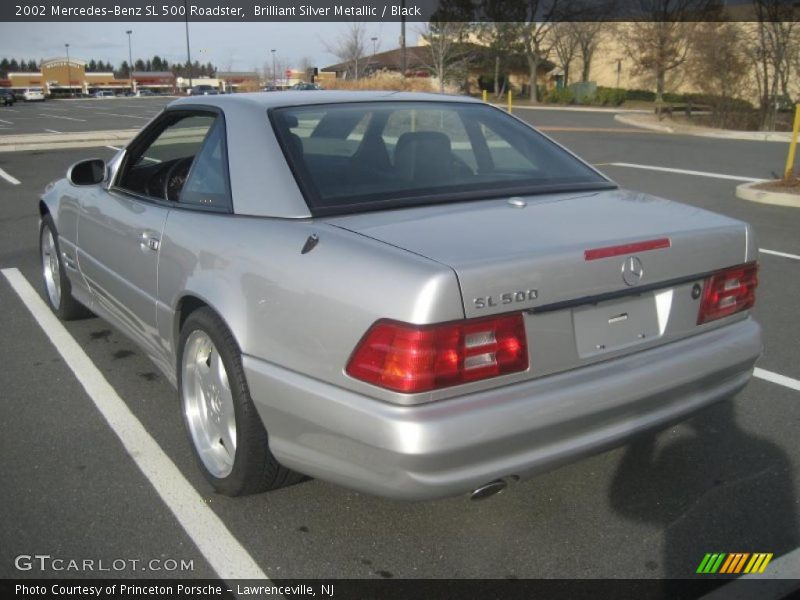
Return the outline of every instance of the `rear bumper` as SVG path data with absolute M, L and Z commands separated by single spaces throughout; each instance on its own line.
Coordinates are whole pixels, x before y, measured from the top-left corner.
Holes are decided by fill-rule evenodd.
M 678 420 L 707 405 L 734 395 L 749 381 L 754 363 L 762 351 L 760 326 L 749 317 L 745 320 L 661 347 L 571 371 L 443 401 L 414 406 L 395 406 L 366 397 L 247 356 L 242 358 L 252 397 L 269 432 L 271 450 L 281 463 L 303 473 L 361 491 L 394 498 L 419 499 L 442 497 L 467 492 L 493 479 L 515 475 L 522 478 L 626 441 L 634 434 Z

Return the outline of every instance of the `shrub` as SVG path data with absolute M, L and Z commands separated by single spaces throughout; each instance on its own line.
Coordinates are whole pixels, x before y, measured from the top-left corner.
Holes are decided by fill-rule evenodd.
M 360 90 L 386 90 L 432 92 L 439 91 L 434 86 L 431 78 L 402 77 L 399 73 L 380 72 L 371 76 L 358 79 L 330 79 L 320 80 L 321 85 L 327 89 Z
M 626 99 L 632 101 L 646 101 L 651 102 L 655 100 L 655 93 L 647 90 L 634 89 L 632 90 L 626 90 Z
M 548 103 L 559 104 L 573 104 L 575 100 L 575 95 L 573 91 L 567 88 L 560 89 L 556 89 L 549 91 L 544 100 Z
M 604 106 L 620 106 L 627 98 L 627 90 L 619 88 L 598 87 L 594 100 L 594 103 Z

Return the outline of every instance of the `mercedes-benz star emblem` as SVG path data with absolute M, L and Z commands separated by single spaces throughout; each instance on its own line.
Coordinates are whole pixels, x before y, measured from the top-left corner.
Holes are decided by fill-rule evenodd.
M 633 286 L 637 284 L 641 281 L 644 274 L 643 264 L 637 256 L 631 256 L 626 258 L 622 266 L 622 278 L 626 285 Z

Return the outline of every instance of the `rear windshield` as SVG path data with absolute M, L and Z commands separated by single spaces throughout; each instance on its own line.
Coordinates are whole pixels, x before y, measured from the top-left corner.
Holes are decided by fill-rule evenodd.
M 315 214 L 329 214 L 471 199 L 575 189 L 590 189 L 614 185 L 547 139 L 502 111 L 483 104 L 423 102 L 379 102 L 285 107 L 272 110 L 270 114 L 278 137 L 308 204 Z

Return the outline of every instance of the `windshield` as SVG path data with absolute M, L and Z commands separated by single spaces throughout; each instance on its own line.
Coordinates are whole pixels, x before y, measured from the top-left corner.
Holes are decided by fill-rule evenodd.
M 279 139 L 311 210 L 316 214 L 329 214 L 471 199 L 564 190 L 610 187 L 614 185 L 552 142 L 502 111 L 483 104 L 430 102 L 377 102 L 284 107 L 270 112 Z

